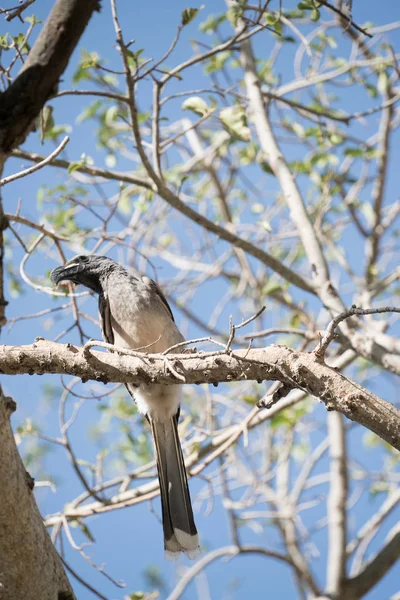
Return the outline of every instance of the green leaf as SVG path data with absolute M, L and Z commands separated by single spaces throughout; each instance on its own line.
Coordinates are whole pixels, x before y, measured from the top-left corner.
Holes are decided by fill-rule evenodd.
M 99 109 L 103 106 L 103 101 L 101 100 L 97 100 L 91 104 L 86 108 L 82 111 L 82 113 L 78 116 L 77 121 L 78 123 L 82 123 L 89 119 L 94 117 L 97 113 Z
M 373 226 L 375 222 L 376 217 L 375 212 L 371 204 L 369 203 L 363 203 L 360 208 L 360 209 L 366 220 L 369 226 Z
M 220 53 L 215 56 L 210 57 L 208 61 L 205 66 L 205 73 L 210 74 L 217 71 L 222 69 L 226 62 L 231 56 L 231 51 L 227 50 Z
M 82 161 L 78 162 L 71 162 L 69 166 L 68 167 L 68 174 L 72 174 L 74 172 L 78 170 L 83 166 L 84 166 L 84 162 Z
M 366 88 L 368 93 L 372 98 L 376 98 L 378 96 L 378 92 L 377 87 L 371 84 L 366 84 Z
M 132 59 L 135 63 L 135 66 L 140 56 L 144 51 L 143 47 L 135 52 L 132 52 L 132 51 L 128 49 L 127 52 L 127 56 Z
M 362 149 L 356 148 L 347 148 L 344 152 L 345 156 L 356 157 L 361 157 L 364 155 L 364 151 Z
M 31 16 L 24 17 L 24 19 L 25 21 L 30 23 L 34 25 L 43 23 L 42 22 L 42 21 L 37 19 L 35 15 L 34 14 Z
M 263 171 L 271 175 L 274 175 L 274 173 L 269 163 L 265 161 L 262 161 L 260 164 L 261 167 Z
M 251 211 L 255 214 L 259 214 L 263 213 L 265 209 L 264 205 L 260 202 L 256 202 L 251 205 Z
M 292 128 L 294 132 L 300 138 L 304 138 L 305 136 L 305 130 L 303 126 L 299 123 L 297 122 L 295 122 L 292 124 Z
M 9 35 L 10 34 L 6 33 L 0 36 L 0 48 L 7 50 L 10 48 Z
M 108 154 L 107 154 L 105 158 L 105 162 L 106 166 L 110 169 L 113 169 L 115 166 L 117 161 L 116 158 L 115 154 L 110 153 Z
M 274 278 L 270 278 L 269 280 L 264 286 L 262 290 L 262 295 L 267 296 L 273 293 L 280 292 L 282 291 L 282 286 L 278 284 Z
M 266 231 L 269 233 L 273 232 L 270 224 L 267 220 L 261 220 L 263 221 L 259 221 L 258 224 L 259 225 Z
M 81 62 L 81 68 L 86 69 L 97 66 L 99 62 L 99 55 L 95 52 L 91 52 L 93 53 L 87 53 Z
M 388 72 L 384 71 L 379 74 L 378 79 L 377 85 L 377 89 L 381 95 L 385 95 L 387 91 L 389 82 L 387 73 Z
M 204 99 L 197 96 L 193 96 L 188 98 L 183 102 L 181 106 L 182 110 L 190 110 L 195 113 L 203 116 L 208 113 L 210 109 Z
M 265 14 L 266 20 L 269 25 L 273 25 L 275 24 L 277 19 L 276 19 L 275 15 L 274 15 L 270 13 Z
M 329 138 L 331 143 L 335 145 L 339 145 L 339 144 L 343 143 L 344 139 L 342 136 L 336 133 L 335 133 L 331 135 L 330 136 Z
M 200 9 L 196 8 L 187 8 L 182 11 L 181 18 L 181 22 L 182 26 L 185 26 L 189 24 L 197 15 Z
M 90 530 L 87 526 L 87 525 L 80 521 L 79 524 L 79 526 L 82 532 L 88 540 L 89 539 L 93 544 L 95 541 L 95 539 L 92 534 Z
M 235 105 L 230 107 L 225 108 L 220 111 L 219 116 L 225 127 L 233 137 L 243 141 L 250 141 L 251 135 L 250 129 L 247 125 L 247 121 L 244 109 L 241 105 Z
M 318 9 L 314 8 L 311 13 L 310 17 L 311 21 L 315 22 L 319 21 L 320 17 L 320 12 Z
M 138 121 L 139 125 L 145 122 L 149 119 L 150 115 L 150 112 L 145 112 L 147 113 L 139 113 L 138 116 Z
M 244 7 L 239 4 L 233 4 L 229 9 L 226 14 L 227 18 L 231 24 L 235 27 L 237 26 L 238 20 L 242 17 L 243 13 L 243 8 Z
M 55 122 L 53 116 L 53 107 L 50 105 L 45 105 L 39 114 L 35 122 L 37 128 L 40 132 L 41 142 L 43 143 L 44 139 L 49 131 L 55 126 Z
M 297 7 L 301 10 L 311 10 L 314 8 L 313 4 L 310 0 L 306 0 L 298 3 Z
M 210 14 L 205 21 L 200 24 L 200 30 L 204 33 L 210 34 L 214 32 L 222 22 L 224 22 L 227 18 L 225 13 L 217 16 Z

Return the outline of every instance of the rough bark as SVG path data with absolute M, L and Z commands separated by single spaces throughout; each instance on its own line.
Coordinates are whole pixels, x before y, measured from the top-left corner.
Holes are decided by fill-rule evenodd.
M 56 91 L 58 82 L 66 67 L 74 49 L 88 23 L 92 13 L 100 8 L 100 0 L 57 0 L 40 34 L 19 74 L 13 83 L 0 96 L 0 154 L 7 154 L 16 146 L 22 143 L 29 132 L 35 119 L 46 102 Z
M 71 600 L 75 598 L 72 588 L 66 576 L 61 562 L 45 528 L 33 494 L 34 481 L 25 469 L 18 452 L 10 422 L 10 416 L 16 406 L 14 400 L 4 397 L 0 387 L 0 446 L 1 450 L 0 473 L 1 500 L 0 505 L 0 600 Z
M 15 403 L 10 399 L 4 398 L 0 390 L 0 446 L 1 450 L 0 479 L 0 600 L 73 600 L 75 597 L 57 553 L 45 528 L 33 495 L 33 480 L 25 470 L 17 449 L 9 420 L 11 414 L 15 408 Z M 16 79 L 0 96 L 0 163 L 1 167 L 14 147 L 22 143 L 31 130 L 35 119 L 47 101 L 55 92 L 60 78 L 93 12 L 101 7 L 99 0 L 57 0 L 39 36 Z M 0 260 L 0 327 L 5 321 L 4 311 L 5 303 L 3 289 L 3 264 Z M 0 201 L 0 254 L 3 255 L 3 229 L 7 226 Z
M 323 401 L 328 410 L 337 410 L 350 419 L 368 428 L 395 448 L 400 450 L 400 412 L 391 404 L 373 394 L 325 364 L 317 361 L 313 353 L 297 352 L 283 346 L 271 345 L 261 349 L 174 355 L 163 356 L 131 352 L 131 356 L 87 350 L 68 344 L 64 345 L 39 338 L 33 345 L 8 347 L 3 345 L 0 349 L 0 372 L 7 375 L 52 373 L 74 375 L 86 380 L 95 380 L 104 382 L 181 384 L 212 383 L 248 380 L 277 380 L 289 387 L 301 389 Z

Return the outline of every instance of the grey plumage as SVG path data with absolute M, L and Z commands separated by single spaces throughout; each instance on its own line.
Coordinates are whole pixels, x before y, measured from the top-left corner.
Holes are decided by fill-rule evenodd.
M 120 347 L 159 353 L 184 339 L 174 321 L 173 315 L 166 299 L 156 283 L 149 278 L 138 273 L 132 274 L 114 261 L 105 256 L 77 256 L 51 272 L 51 279 L 56 284 L 65 279 L 85 286 L 99 294 L 99 314 L 104 341 Z M 140 412 L 149 420 L 153 435 L 156 454 L 161 496 L 164 537 L 164 546 L 168 557 L 183 551 L 191 558 L 197 554 L 199 545 L 197 531 L 194 521 L 184 462 L 177 429 L 179 411 L 180 387 L 154 384 L 135 387 L 128 384 L 127 389 L 135 401 Z

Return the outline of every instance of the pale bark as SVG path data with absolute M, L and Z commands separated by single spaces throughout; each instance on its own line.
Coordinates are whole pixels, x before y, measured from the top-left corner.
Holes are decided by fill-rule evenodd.
M 337 412 L 333 412 L 328 415 L 328 430 L 330 453 L 330 487 L 327 502 L 328 540 L 327 579 L 326 591 L 333 598 L 341 599 L 346 573 L 346 546 L 347 518 L 346 505 L 348 489 L 347 460 L 345 427 L 342 416 Z

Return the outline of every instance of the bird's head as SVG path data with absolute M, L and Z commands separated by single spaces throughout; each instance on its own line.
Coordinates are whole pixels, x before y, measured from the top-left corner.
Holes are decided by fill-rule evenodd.
M 63 281 L 70 281 L 76 284 L 81 284 L 97 293 L 101 293 L 101 282 L 104 277 L 117 266 L 113 260 L 105 256 L 89 255 L 81 255 L 73 258 L 63 265 L 54 269 L 50 275 L 51 281 L 56 285 Z

